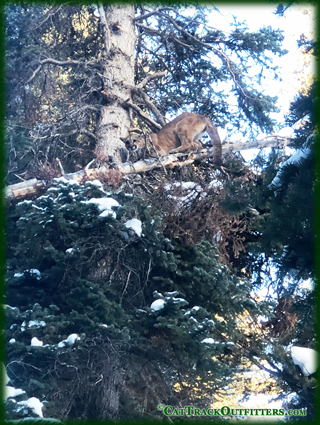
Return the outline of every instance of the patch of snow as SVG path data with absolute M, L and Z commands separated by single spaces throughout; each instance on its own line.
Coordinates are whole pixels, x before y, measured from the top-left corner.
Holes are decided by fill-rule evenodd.
M 311 151 L 310 148 L 303 148 L 295 151 L 295 153 L 287 160 L 281 164 L 281 168 L 280 169 L 268 187 L 271 189 L 274 188 L 278 188 L 281 186 L 281 182 L 280 177 L 283 171 L 283 167 L 290 164 L 295 164 L 302 160 L 303 159 L 307 158 Z
M 120 205 L 115 199 L 111 198 L 107 197 L 109 198 L 91 198 L 90 200 L 86 201 L 81 201 L 84 203 L 92 203 L 97 204 L 99 211 L 111 210 L 112 212 L 112 207 L 119 207 Z
M 66 338 L 66 342 L 70 345 L 72 345 L 78 340 L 80 340 L 80 336 L 79 338 L 78 334 L 74 333 L 74 334 L 69 335 L 67 339 Z
M 28 322 L 28 328 L 32 328 L 32 329 L 46 326 L 46 322 L 45 322 L 41 320 L 41 321 L 36 320 L 32 320 Z
M 179 196 L 171 195 L 167 196 L 177 202 L 177 207 L 180 208 L 189 206 L 194 199 L 200 194 L 200 198 L 201 198 L 207 195 L 203 190 L 201 186 L 193 182 L 177 182 L 164 185 L 164 189 L 168 191 L 175 191 L 176 188 L 180 190 Z M 184 196 L 181 194 L 186 193 Z
M 222 185 L 221 181 L 217 180 L 213 180 L 208 184 L 208 188 L 214 188 L 223 189 L 223 183 Z
M 43 346 L 43 342 L 37 339 L 37 337 L 33 337 L 31 340 L 31 346 Z
M 72 345 L 78 340 L 80 340 L 80 336 L 79 338 L 78 334 L 75 333 L 70 335 L 66 339 L 58 343 L 58 347 L 61 348 L 65 347 L 66 345 L 67 344 Z
M 23 271 L 22 273 L 16 273 L 15 272 L 14 277 L 17 278 L 24 276 L 24 275 Z
M 217 243 L 221 241 L 222 239 L 222 233 L 220 230 L 215 234 L 213 235 L 212 239 L 212 243 Z
M 26 327 L 33 329 L 46 326 L 46 322 L 42 321 L 34 320 L 30 320 L 27 325 L 26 321 L 23 321 L 22 325 L 21 323 L 21 331 L 25 331 Z
M 114 207 L 118 207 L 121 205 L 114 199 L 109 197 L 107 198 L 91 198 L 90 200 L 86 201 L 81 201 L 81 203 L 93 203 L 97 205 L 99 210 L 102 214 L 98 215 L 101 217 L 106 217 L 110 215 L 115 218 L 116 218 L 116 214 L 114 210 L 113 209 Z
M 4 399 L 8 399 L 10 397 L 15 397 L 25 393 L 25 391 L 21 389 L 17 389 L 13 387 L 9 386 L 5 386 L 4 395 Z
M 35 397 L 31 397 L 31 398 L 25 401 L 18 402 L 16 403 L 20 405 L 29 408 L 33 411 L 33 413 L 39 416 L 39 417 L 43 417 L 42 409 L 43 405 L 43 404 L 39 399 Z
M 103 211 L 100 215 L 99 213 L 99 217 L 103 217 L 112 216 L 114 218 L 116 218 L 116 214 L 115 211 L 111 210 L 107 210 Z
M 176 182 L 174 183 L 169 183 L 164 186 L 164 189 L 169 191 L 176 187 L 178 188 L 187 189 L 187 190 L 199 188 L 201 189 L 201 187 L 194 182 Z
M 212 344 L 218 344 L 221 342 L 216 341 L 212 338 L 205 338 L 205 339 L 201 341 L 201 343 Z
M 55 178 L 54 177 L 53 182 L 60 183 L 64 183 L 68 184 L 71 182 L 64 177 L 58 177 L 60 178 Z
M 172 298 L 172 299 L 175 305 L 176 304 L 182 302 L 187 303 L 188 305 L 188 303 L 185 299 L 181 298 Z
M 25 200 L 23 201 L 22 201 L 16 204 L 18 205 L 15 206 L 20 206 L 24 204 L 29 204 L 33 202 L 34 201 L 29 200 Z
M 32 207 L 39 210 L 44 211 L 47 209 L 45 208 L 43 208 L 38 206 L 34 204 L 33 203 Z
M 167 294 L 166 292 L 167 296 L 173 296 L 173 297 L 178 295 L 180 293 L 178 291 L 175 291 L 171 292 L 167 292 Z
M 12 337 L 9 341 L 10 344 L 12 344 L 16 342 L 17 341 L 13 338 Z
M 194 306 L 191 310 L 191 312 L 199 311 L 200 309 L 200 307 L 198 306 Z
M 90 182 L 91 184 L 100 188 L 103 188 L 103 186 L 101 182 L 98 180 L 96 179 Z
M 140 237 L 141 237 L 142 231 L 142 224 L 140 220 L 133 218 L 125 223 L 125 225 L 128 229 L 129 228 L 133 229 L 136 234 Z
M 304 376 L 308 376 L 316 372 L 318 365 L 317 358 L 318 354 L 315 350 L 308 348 L 304 347 L 292 346 L 291 349 L 291 356 L 294 364 L 299 366 Z
M 159 310 L 163 309 L 166 303 L 164 300 L 160 299 L 156 300 L 151 304 L 151 307 L 150 305 L 151 310 L 155 311 L 159 311 Z
M 79 252 L 81 250 L 78 248 L 69 248 L 64 252 L 67 254 L 73 255 L 75 252 Z
M 25 272 L 29 272 L 31 275 L 35 275 L 38 281 L 39 280 L 41 279 L 41 272 L 37 269 L 31 269 L 29 270 L 25 270 Z

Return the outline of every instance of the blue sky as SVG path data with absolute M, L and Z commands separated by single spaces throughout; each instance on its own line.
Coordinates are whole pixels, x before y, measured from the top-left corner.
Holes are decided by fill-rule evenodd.
M 270 26 L 275 29 L 280 29 L 284 31 L 284 37 L 283 48 L 290 52 L 280 58 L 274 57 L 274 65 L 281 67 L 282 82 L 271 80 L 265 80 L 263 84 L 263 88 L 268 91 L 268 95 L 273 96 L 279 96 L 278 105 L 281 109 L 280 114 L 274 114 L 271 116 L 279 122 L 283 122 L 283 116 L 287 113 L 290 104 L 301 87 L 301 78 L 306 74 L 314 73 L 314 62 L 306 66 L 303 56 L 299 50 L 297 45 L 297 41 L 303 32 L 307 37 L 314 37 L 315 25 L 315 7 L 309 6 L 311 4 L 291 6 L 285 13 L 285 17 L 280 17 L 274 14 L 276 8 L 276 4 L 268 5 L 251 4 L 245 5 L 225 3 L 216 5 L 220 12 L 218 12 L 212 9 L 210 23 L 215 28 L 225 31 L 230 31 L 230 25 L 233 21 L 232 15 L 236 16 L 238 21 L 245 22 L 250 31 L 256 31 L 265 26 Z M 289 136 L 293 133 L 291 128 L 284 128 L 276 133 L 283 136 Z M 256 152 L 250 151 L 242 151 L 248 161 L 253 155 L 258 153 L 258 149 Z M 225 132 L 221 129 L 219 129 L 220 136 L 224 140 Z M 262 133 L 259 139 L 265 137 Z M 238 138 L 233 141 L 240 141 Z

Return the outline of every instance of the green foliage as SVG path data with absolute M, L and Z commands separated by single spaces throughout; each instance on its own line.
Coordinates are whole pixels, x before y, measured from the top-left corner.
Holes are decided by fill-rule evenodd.
M 266 257 L 271 259 L 278 268 L 278 278 L 282 288 L 283 280 L 290 276 L 295 276 L 290 291 L 294 291 L 297 281 L 314 277 L 314 236 L 315 232 L 314 215 L 315 182 L 317 178 L 314 165 L 316 136 L 314 133 L 315 129 L 314 100 L 314 86 L 307 96 L 300 95 L 291 106 L 291 115 L 286 119 L 291 125 L 302 119 L 304 124 L 296 130 L 293 145 L 298 149 L 295 154 L 284 162 L 279 152 L 275 152 L 266 160 L 260 157 L 258 166 L 263 168 L 260 181 L 260 185 L 256 187 L 255 195 L 258 209 L 264 213 L 259 221 L 257 229 L 261 236 L 258 244 L 252 244 L 251 250 L 259 256 L 264 252 Z
M 137 367 L 145 362 L 152 376 L 162 376 L 152 382 L 152 391 L 160 391 L 163 403 L 172 397 L 172 392 L 164 389 L 180 381 L 188 384 L 183 394 L 176 390 L 173 400 L 177 404 L 181 395 L 191 401 L 198 400 L 197 391 L 203 391 L 202 403 L 228 381 L 239 359 L 232 354 L 236 341 L 242 338 L 235 318 L 244 311 L 259 312 L 259 308 L 248 300 L 249 282 L 240 281 L 231 274 L 227 267 L 220 264 L 216 248 L 206 241 L 190 247 L 178 239 L 165 239 L 159 229 L 160 220 L 152 209 L 138 199 L 122 191 L 106 192 L 98 181 L 79 184 L 58 178 L 43 195 L 31 201 L 22 201 L 9 211 L 8 222 L 11 236 L 8 242 L 7 305 L 8 373 L 14 386 L 25 391 L 24 400 L 32 396 L 49 402 L 44 407 L 46 415 L 61 418 L 91 417 L 92 403 L 99 406 L 95 414 L 101 417 L 113 418 L 120 407 L 106 411 L 101 393 L 105 385 L 99 377 L 109 373 L 114 381 L 122 378 L 129 388 L 125 394 L 122 386 L 111 389 L 109 403 L 113 403 L 114 391 L 122 401 L 121 407 L 131 406 L 133 415 L 140 416 L 139 407 L 145 395 L 137 389 L 144 386 L 144 376 L 139 374 Z M 142 221 L 142 235 L 124 225 L 128 220 L 137 217 Z M 152 308 L 153 295 L 164 300 L 165 306 L 160 311 Z M 102 204 L 111 199 L 119 205 L 101 213 Z M 61 391 L 68 395 L 72 407 L 68 414 L 65 398 L 59 397 Z M 88 370 L 86 365 L 93 347 L 98 347 Z M 101 382 L 93 399 L 92 388 L 94 382 Z M 9 398 L 8 407 L 12 419 L 20 416 L 9 408 L 12 403 Z M 151 396 L 148 409 L 152 410 L 155 402 Z M 33 345 L 33 337 L 42 343 Z M 119 366 L 123 377 L 117 376 Z M 81 375 L 81 386 L 76 382 Z M 136 384 L 130 388 L 132 378 Z M 203 342 L 210 336 L 209 343 Z
M 124 189 L 107 192 L 99 181 L 79 184 L 61 179 L 56 179 L 42 196 L 9 206 L 7 222 L 7 371 L 11 385 L 25 392 L 6 400 L 8 418 L 21 420 L 25 415 L 38 416 L 30 407 L 26 413 L 17 402 L 36 398 L 43 401 L 44 416 L 72 420 L 85 419 L 162 418 L 157 404 L 208 406 L 215 397 L 230 389 L 235 376 L 242 370 L 243 358 L 270 368 L 276 378 L 280 397 L 297 393 L 290 406 L 314 408 L 313 393 L 314 377 L 306 379 L 294 365 L 284 347 L 289 345 L 314 346 L 314 291 L 303 287 L 301 279 L 314 277 L 313 245 L 314 205 L 315 85 L 308 94 L 299 95 L 291 106 L 287 124 L 297 126 L 292 147 L 305 150 L 299 161 L 287 161 L 275 149 L 267 159 L 260 154 L 250 170 L 236 154 L 226 158 L 225 169 L 213 172 L 209 162 L 181 170 L 168 171 L 167 178 L 195 181 L 200 189 L 196 197 L 168 208 L 166 191 L 161 191 L 157 202 L 147 201 L 149 195 L 133 196 Z M 7 10 L 7 142 L 9 182 L 16 180 L 13 173 L 50 179 L 56 174 L 54 160 L 61 158 L 66 171 L 73 171 L 91 161 L 95 144 L 95 131 L 101 109 L 105 106 L 103 72 L 104 60 L 100 21 L 95 14 L 95 6 L 41 7 L 8 5 Z M 268 131 L 275 125 L 269 114 L 276 110 L 276 100 L 257 88 L 263 78 L 278 78 L 277 68 L 272 65 L 272 55 L 284 55 L 282 32 L 268 27 L 252 33 L 237 21 L 229 34 L 208 27 L 206 8 L 197 6 L 192 16 L 183 15 L 182 10 L 167 8 L 137 23 L 136 84 L 153 72 L 169 70 L 165 84 L 160 80 L 150 80 L 144 88 L 162 114 L 176 115 L 186 106 L 213 119 L 218 126 L 232 125 L 232 131 L 254 134 L 259 129 Z M 78 66 L 57 67 L 47 63 L 30 83 L 25 84 L 44 57 L 79 61 Z M 274 299 L 261 301 L 251 293 L 253 286 L 258 287 L 273 280 Z M 160 189 L 156 173 L 143 181 L 151 193 Z M 142 233 L 126 225 L 132 218 L 140 221 Z M 260 73 L 249 74 L 252 62 L 262 68 Z M 214 174 L 219 177 L 219 189 L 210 186 Z M 135 13 L 143 15 L 149 7 L 138 5 Z M 136 92 L 131 99 L 144 108 Z
M 58 175 L 57 158 L 61 161 L 66 172 L 76 171 L 92 160 L 96 139 L 96 129 L 106 100 L 102 93 L 105 88 L 102 26 L 95 6 L 90 5 L 59 7 L 16 5 L 6 5 L 6 93 L 7 115 L 6 120 L 7 142 L 8 183 L 17 182 L 17 175 L 46 178 L 49 174 Z M 186 108 L 212 118 L 217 126 L 228 127 L 228 131 L 255 135 L 258 130 L 269 131 L 275 126 L 269 114 L 276 111 L 276 99 L 267 95 L 259 87 L 263 78 L 278 78 L 277 69 L 272 63 L 272 56 L 287 54 L 281 47 L 283 36 L 281 31 L 266 27 L 251 33 L 245 25 L 235 21 L 234 28 L 228 33 L 211 28 L 208 24 L 208 10 L 203 6 L 195 8 L 191 17 L 183 11 L 188 5 L 182 5 L 180 10 L 177 6 L 168 10 L 162 9 L 152 17 L 136 21 L 138 35 L 135 59 L 135 79 L 137 84 L 152 72 L 170 71 L 164 85 L 160 79 L 152 81 L 144 89 L 162 115 L 174 116 Z M 38 69 L 40 61 L 48 58 L 60 62 L 71 61 L 71 65 L 55 66 L 50 62 Z M 136 17 L 146 14 L 146 6 L 136 6 Z M 252 62 L 262 70 L 257 74 L 249 75 Z M 133 94 L 133 101 L 145 110 L 137 94 Z

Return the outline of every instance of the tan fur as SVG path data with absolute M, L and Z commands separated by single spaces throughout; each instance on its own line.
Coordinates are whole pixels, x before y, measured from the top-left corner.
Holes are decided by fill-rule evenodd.
M 220 138 L 215 126 L 214 125 L 211 120 L 199 114 L 185 112 L 164 126 L 159 132 L 150 134 L 150 138 L 153 146 L 157 151 L 159 155 L 165 156 L 170 153 L 174 153 L 192 151 L 196 151 L 202 148 L 202 143 L 199 141 L 205 132 L 209 134 L 214 151 L 214 159 L 216 163 L 221 164 L 222 150 Z M 140 139 L 137 143 L 138 147 L 142 147 L 144 143 L 144 139 Z

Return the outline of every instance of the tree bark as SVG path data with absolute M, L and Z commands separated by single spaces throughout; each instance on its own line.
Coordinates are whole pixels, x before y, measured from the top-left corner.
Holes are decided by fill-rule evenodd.
M 125 145 L 121 138 L 128 138 L 128 131 L 131 125 L 131 113 L 130 109 L 123 108 L 122 104 L 126 101 L 131 101 L 131 92 L 130 87 L 134 86 L 134 71 L 135 49 L 136 40 L 135 27 L 133 23 L 134 15 L 134 5 L 110 5 L 104 6 L 100 5 L 99 8 L 103 38 L 105 46 L 105 62 L 103 78 L 104 80 L 104 88 L 103 92 L 105 103 L 102 112 L 98 128 L 97 135 L 98 139 L 95 152 L 97 158 L 103 161 L 112 158 L 117 164 L 121 164 L 121 149 L 125 149 Z
M 185 166 L 192 163 L 196 160 L 200 160 L 214 156 L 214 148 L 202 149 L 198 152 L 187 154 L 172 154 L 160 159 L 156 158 L 149 158 L 132 163 L 127 162 L 119 165 L 119 171 L 123 174 L 134 174 L 149 171 L 153 169 L 166 168 L 172 168 L 176 166 Z M 230 143 L 222 145 L 222 150 L 224 154 L 228 152 L 250 149 L 260 149 L 268 147 L 284 147 L 290 142 L 288 138 L 277 136 L 272 136 L 258 141 L 248 142 Z M 5 195 L 7 199 L 19 199 L 36 194 L 38 190 L 45 187 L 46 183 L 35 178 L 23 182 L 7 186 L 5 190 Z M 66 174 L 63 176 L 65 179 L 80 182 L 84 179 L 93 180 L 97 178 L 97 174 L 107 174 L 109 168 L 103 166 L 98 169 L 87 169 L 72 173 Z M 180 159 L 186 157 L 186 159 Z

